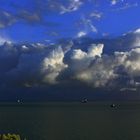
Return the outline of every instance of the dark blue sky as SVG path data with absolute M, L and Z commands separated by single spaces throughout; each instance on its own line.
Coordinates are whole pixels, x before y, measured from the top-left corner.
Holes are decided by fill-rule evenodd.
M 85 35 L 93 36 L 91 37 L 95 38 L 101 38 L 105 36 L 117 36 L 135 29 L 139 28 L 140 24 L 140 0 L 19 0 L 0 0 L 0 32 L 1 38 L 6 40 L 10 40 L 14 42 L 38 42 L 48 40 L 53 40 L 67 37 L 71 37 L 73 38 Z

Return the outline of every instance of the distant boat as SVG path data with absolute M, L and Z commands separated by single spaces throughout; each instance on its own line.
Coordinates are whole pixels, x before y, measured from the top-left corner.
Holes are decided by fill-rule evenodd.
M 17 103 L 21 103 L 21 102 L 18 98 Z
M 81 102 L 83 103 L 87 103 L 88 101 L 87 97 L 86 99 L 85 97 L 84 100 L 83 98 Z
M 117 108 L 117 105 L 113 103 L 113 104 L 110 105 L 111 108 Z

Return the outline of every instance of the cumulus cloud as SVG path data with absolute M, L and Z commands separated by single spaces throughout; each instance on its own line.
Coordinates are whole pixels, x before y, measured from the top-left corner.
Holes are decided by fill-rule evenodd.
M 43 85 L 44 86 L 48 86 L 52 84 L 60 84 L 65 82 L 63 81 L 70 81 L 72 80 L 76 82 L 81 81 L 79 82 L 85 83 L 93 88 L 98 87 L 98 88 L 102 87 L 106 88 L 114 86 L 119 87 L 121 91 L 127 90 L 130 85 L 130 89 L 136 89 L 140 87 L 140 79 L 139 81 L 140 67 L 139 63 L 140 61 L 140 47 L 130 47 L 128 51 L 122 44 L 124 51 L 116 51 L 111 54 L 104 53 L 104 51 L 107 46 L 99 43 L 95 44 L 91 43 L 89 46 L 88 43 L 79 45 L 73 40 L 63 43 L 61 42 L 57 44 L 53 45 L 37 43 L 35 44 L 21 44 L 5 43 L 0 46 L 0 85 L 12 85 L 28 87 L 39 86 Z M 82 45 L 85 45 L 86 49 L 83 48 Z M 85 40 L 82 37 L 81 40 Z M 122 38 L 124 39 L 124 35 Z M 80 40 L 80 38 L 77 39 Z
M 103 87 L 107 85 L 110 86 L 114 83 L 115 86 L 116 85 L 116 81 L 119 81 L 119 79 L 123 78 L 125 79 L 126 77 L 128 81 L 125 84 L 125 81 L 123 81 L 125 86 L 128 86 L 129 80 L 137 80 L 134 78 L 139 77 L 140 69 L 139 63 L 140 59 L 140 48 L 136 48 L 131 50 L 127 52 L 114 52 L 114 54 L 112 55 L 108 55 L 102 54 L 103 52 L 103 44 L 98 44 L 97 46 L 93 44 L 91 48 L 90 46 L 87 53 L 79 49 L 78 50 L 74 50 L 71 52 L 70 59 L 68 63 L 69 69 L 67 70 L 71 72 L 71 78 L 79 80 L 84 82 L 94 87 Z
M 74 78 L 78 79 L 79 80 L 83 81 L 93 86 L 93 87 L 104 86 L 109 80 L 113 78 L 115 74 L 113 72 L 112 66 L 110 66 L 110 65 L 112 61 L 105 61 L 108 60 L 108 57 L 102 57 L 103 50 L 103 46 L 105 45 L 101 44 L 95 45 L 94 44 L 90 47 L 89 48 L 87 53 L 86 53 L 80 50 L 74 50 L 74 54 L 71 59 L 72 59 L 73 62 L 71 67 L 74 69 Z
M 44 58 L 43 62 L 42 63 L 42 67 L 41 72 L 44 76 L 43 79 L 44 83 L 45 81 L 51 83 L 56 83 L 56 79 L 60 72 L 67 67 L 67 66 L 68 65 L 63 63 L 64 53 L 61 47 L 60 47 L 56 49 L 55 49 L 50 53 L 48 57 Z
M 10 46 L 8 47 L 7 45 L 2 47 L 3 59 L 1 58 L 3 64 L 0 65 L 4 68 L 5 68 L 2 73 L 3 74 L 9 79 L 4 81 L 6 82 L 6 83 L 16 85 L 21 85 L 30 86 L 43 84 L 47 83 L 52 84 L 57 83 L 56 78 L 59 74 L 59 72 L 60 72 L 67 67 L 67 65 L 63 63 L 64 52 L 63 51 L 61 47 L 60 47 L 53 49 L 49 49 L 45 46 L 42 46 L 38 44 L 33 46 L 28 46 L 24 45 L 16 47 L 17 46 Z M 5 60 L 10 60 L 5 64 L 4 62 Z M 14 81 L 16 82 L 11 82 Z
M 51 47 L 40 44 L 25 45 L 21 45 L 21 46 L 10 43 L 6 43 L 0 46 L 0 68 L 1 66 L 0 73 L 0 77 L 4 80 L 0 82 L 4 82 L 6 84 L 29 86 L 39 85 L 44 84 L 56 84 L 60 82 L 61 81 L 57 81 L 57 77 L 61 74 L 60 73 L 66 69 L 73 69 L 74 73 L 79 71 L 79 69 L 81 69 L 80 71 L 88 67 L 90 61 L 96 57 L 101 57 L 102 49 L 103 49 L 103 45 L 91 45 L 89 48 L 87 53 L 82 51 L 83 50 L 77 49 L 72 50 L 69 48 L 66 52 L 66 49 L 59 46 L 55 48 L 51 48 Z M 68 63 L 64 63 L 64 58 L 67 52 L 72 52 L 72 54 L 69 59 Z M 72 60 L 72 65 L 69 65 L 70 60 Z
M 130 77 L 138 77 L 140 72 L 140 67 L 139 63 L 140 59 L 140 48 L 137 48 L 133 49 L 131 51 L 127 52 L 123 53 L 125 52 L 117 52 L 114 54 L 118 57 L 117 58 L 118 63 L 124 67 L 124 69 Z
M 71 66 L 69 67 L 73 70 L 74 68 L 74 71 L 77 71 L 77 69 L 81 71 L 83 68 L 83 70 L 89 66 L 91 61 L 94 60 L 96 56 L 101 57 L 101 56 L 103 49 L 103 44 L 100 44 L 96 46 L 95 44 L 92 44 L 88 49 L 87 53 L 83 51 L 80 49 L 75 49 L 71 51 L 70 59 L 71 63 L 70 61 Z

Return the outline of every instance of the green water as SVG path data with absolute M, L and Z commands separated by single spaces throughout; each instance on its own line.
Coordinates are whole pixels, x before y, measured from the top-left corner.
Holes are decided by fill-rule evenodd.
M 37 104 L 15 105 L 11 104 L 7 105 L 0 105 L 0 133 L 17 133 L 24 137 L 28 140 L 140 140 L 140 103 L 120 103 L 120 106 L 116 109 L 109 108 L 110 103 L 89 103 L 85 104 L 77 103 L 48 103 L 44 104 Z

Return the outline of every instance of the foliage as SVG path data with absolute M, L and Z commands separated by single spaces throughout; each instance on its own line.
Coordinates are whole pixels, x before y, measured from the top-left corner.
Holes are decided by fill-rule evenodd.
M 8 133 L 9 134 L 0 134 L 0 140 L 21 140 L 21 139 L 20 135 L 16 134 L 12 134 Z M 25 138 L 24 140 L 26 140 Z

